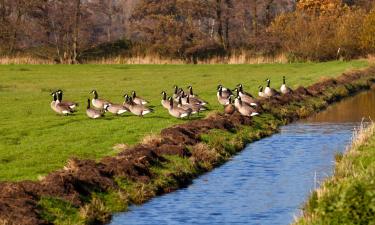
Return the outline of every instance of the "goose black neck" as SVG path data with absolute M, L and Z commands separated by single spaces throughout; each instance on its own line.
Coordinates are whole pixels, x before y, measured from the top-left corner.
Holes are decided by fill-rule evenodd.
M 162 95 L 163 95 L 162 99 L 165 100 L 167 100 L 167 96 L 165 92 L 163 92 Z
M 186 103 L 189 104 L 190 102 L 190 97 L 188 95 L 187 98 Z
M 135 98 L 136 96 L 136 92 L 134 90 L 132 93 L 132 97 Z
M 95 90 L 94 93 L 94 99 L 98 99 L 98 94 Z
M 193 90 L 191 86 L 189 89 L 190 95 L 193 95 Z
M 283 84 L 285 85 L 286 84 L 285 77 L 283 77 Z
M 53 95 L 53 100 L 56 101 L 57 101 L 57 96 L 55 92 Z
M 178 87 L 176 85 L 175 88 L 174 94 L 178 94 Z
M 57 98 L 61 103 L 62 99 L 62 93 L 60 92 L 61 93 L 57 93 Z
M 220 87 L 219 90 L 219 96 L 222 97 L 222 87 Z
M 170 101 L 170 108 L 173 108 L 173 99 L 171 97 L 169 101 Z
M 267 83 L 267 87 L 270 87 L 270 82 L 272 81 L 268 80 Z
M 181 106 L 182 104 L 182 98 L 180 96 L 178 99 L 178 102 Z
M 90 99 L 87 99 L 88 105 L 87 104 L 87 109 L 90 109 Z

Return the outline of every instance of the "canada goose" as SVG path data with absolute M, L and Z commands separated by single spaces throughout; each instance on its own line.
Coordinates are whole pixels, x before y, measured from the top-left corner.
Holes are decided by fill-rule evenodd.
M 283 78 L 283 83 L 280 88 L 281 93 L 283 94 L 287 94 L 292 92 L 292 89 L 286 86 L 286 79 L 284 75 Z
M 147 114 L 152 112 L 153 111 L 149 108 L 143 105 L 139 105 L 134 102 L 132 98 L 127 95 L 125 95 L 125 101 L 123 105 L 132 113 L 135 115 L 142 117 Z
M 263 91 L 263 86 L 259 86 L 259 89 L 258 96 L 262 98 L 266 98 L 267 97 L 265 93 Z
M 58 113 L 57 109 L 56 108 L 57 95 L 56 92 L 52 92 L 51 95 L 53 98 L 53 100 L 50 104 L 51 109 L 56 112 Z
M 225 92 L 224 93 L 223 88 L 221 85 L 218 89 L 217 97 L 220 104 L 222 105 L 226 105 L 230 104 L 230 99 L 231 95 L 227 92 Z
M 136 92 L 134 91 L 132 91 L 132 96 L 133 102 L 139 105 L 144 105 L 148 104 L 148 102 L 142 98 L 141 97 L 137 97 Z
M 169 100 L 167 99 L 167 95 L 165 91 L 163 91 L 161 92 L 162 96 L 161 104 L 164 108 L 169 109 L 170 105 L 169 104 Z
M 171 97 L 169 97 L 170 106 L 168 110 L 169 114 L 174 117 L 177 118 L 181 118 L 190 117 L 191 113 L 192 113 L 192 109 L 188 109 L 186 110 L 176 106 L 174 106 L 173 98 Z
M 218 90 L 217 95 L 218 97 L 219 95 L 219 90 L 221 90 L 221 96 L 225 98 L 229 98 L 229 96 L 233 95 L 232 91 L 230 89 L 226 88 L 221 85 L 218 85 L 217 90 Z
M 192 110 L 192 114 L 196 114 L 197 112 L 199 115 L 199 112 L 207 110 L 208 109 L 203 106 L 204 105 L 195 104 L 191 104 L 190 101 L 190 96 L 187 96 L 186 99 L 186 104 L 182 104 L 182 100 L 181 96 L 179 99 L 178 104 L 177 106 L 183 109 L 188 110 L 186 109 L 190 109 Z
M 176 85 L 174 87 L 173 99 L 178 100 L 178 97 L 180 97 L 182 93 L 183 90 Z
M 96 119 L 104 116 L 105 110 L 98 109 L 94 109 L 90 107 L 90 99 L 87 99 L 88 104 L 87 105 L 86 113 L 89 118 Z M 109 105 L 105 105 L 105 109 L 107 109 Z
M 237 87 L 238 88 L 240 93 L 240 97 L 242 97 L 242 95 L 247 95 L 253 98 L 253 96 L 249 93 L 244 91 L 243 89 L 243 85 L 242 84 L 238 84 Z
M 106 110 L 111 113 L 117 115 L 119 115 L 123 114 L 129 110 L 123 105 L 117 104 L 109 104 L 108 106 L 107 104 L 107 108 Z
M 238 96 L 235 100 L 235 102 L 234 104 L 236 108 L 240 113 L 241 115 L 246 116 L 252 117 L 260 114 L 253 108 L 249 105 L 242 102 L 241 97 Z
M 59 90 L 55 93 L 57 93 L 57 98 L 60 104 L 63 105 L 67 106 L 72 109 L 75 110 L 78 105 L 78 103 L 74 102 L 66 101 L 62 101 L 63 97 L 63 91 L 61 90 Z
M 229 101 L 230 103 L 229 104 L 224 106 L 224 110 L 225 114 L 229 114 L 230 115 L 234 113 L 236 109 L 234 105 L 232 104 L 232 100 L 230 96 Z
M 252 96 L 247 94 L 243 92 L 238 88 L 234 89 L 234 91 L 238 94 L 236 95 L 242 98 L 240 99 L 244 102 L 253 106 L 257 106 L 258 105 L 256 101 Z
M 194 111 L 191 105 L 185 104 L 184 106 L 182 103 L 182 99 L 181 95 L 178 99 L 178 102 L 177 107 L 182 109 L 185 110 L 191 110 L 193 111 L 190 113 L 195 114 L 199 111 Z M 189 98 L 189 96 L 186 97 Z
M 188 95 L 190 98 L 190 100 L 194 99 L 198 102 L 199 102 L 200 105 L 206 105 L 209 104 L 205 101 L 199 98 L 198 97 L 198 96 L 193 93 L 193 89 L 192 86 L 188 86 L 189 93 Z
M 190 100 L 191 102 L 191 100 L 190 96 L 187 96 L 186 103 L 186 105 L 190 106 L 192 108 L 193 112 L 197 112 L 199 115 L 199 112 L 207 110 L 207 108 L 202 104 L 191 104 Z
M 106 100 L 100 99 L 98 99 L 98 94 L 96 90 L 94 90 L 90 93 L 94 94 L 94 98 L 92 100 L 92 104 L 95 108 L 100 109 L 104 109 L 105 105 L 108 105 L 112 104 L 112 103 Z
M 265 80 L 267 81 L 267 86 L 264 91 L 264 92 L 267 97 L 271 97 L 275 96 L 280 94 L 274 89 L 270 87 L 270 81 L 271 83 L 270 79 Z
M 59 101 L 57 92 L 55 92 L 51 94 L 53 97 L 53 101 L 51 103 L 51 107 L 56 113 L 64 115 L 68 115 L 74 112 L 75 111 L 68 106 L 60 103 Z

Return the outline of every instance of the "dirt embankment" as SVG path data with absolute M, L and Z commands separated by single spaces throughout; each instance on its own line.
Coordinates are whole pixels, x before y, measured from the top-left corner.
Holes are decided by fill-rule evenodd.
M 194 146 L 201 142 L 200 135 L 208 132 L 213 129 L 232 131 L 243 125 L 252 126 L 252 119 L 240 116 L 237 112 L 232 115 L 216 114 L 202 120 L 197 120 L 167 128 L 161 131 L 160 138 L 156 141 L 150 141 L 146 144 L 139 144 L 120 153 L 115 157 L 107 157 L 98 162 L 87 160 L 71 159 L 64 168 L 50 174 L 40 181 L 6 182 L 0 183 L 0 224 L 50 224 L 41 218 L 41 210 L 37 205 L 42 196 L 57 197 L 69 202 L 78 207 L 83 206 L 93 192 L 106 192 L 118 188 L 115 181 L 116 177 L 123 177 L 130 180 L 147 183 L 152 179 L 154 175 L 149 168 L 160 162 L 168 160 L 162 155 L 177 155 L 183 157 L 192 157 L 186 146 Z M 362 89 L 369 88 L 371 82 L 375 82 L 375 66 L 366 70 L 347 73 L 336 79 L 325 80 L 306 88 L 300 87 L 290 94 L 267 100 L 261 100 L 265 111 L 274 114 L 277 112 L 270 109 L 281 109 L 294 102 L 303 102 L 309 99 L 318 97 L 328 104 Z M 284 115 L 274 115 L 288 122 L 295 120 L 302 116 L 294 110 L 290 110 Z M 327 89 L 345 87 L 345 94 L 336 94 L 326 95 Z M 352 85 L 358 80 L 363 78 L 368 80 L 367 85 Z M 181 178 L 185 182 L 190 180 Z

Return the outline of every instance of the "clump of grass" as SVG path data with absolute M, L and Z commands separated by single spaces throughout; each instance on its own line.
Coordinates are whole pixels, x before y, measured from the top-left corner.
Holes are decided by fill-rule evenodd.
M 79 213 L 80 217 L 84 219 L 86 224 L 102 224 L 106 222 L 108 222 L 111 217 L 111 214 L 109 208 L 108 209 L 100 198 L 94 197 L 90 202 L 90 203 L 80 208 Z
M 142 139 L 141 144 L 148 145 L 157 145 L 161 143 L 162 139 L 160 135 L 158 134 L 151 134 L 147 135 Z
M 199 143 L 191 148 L 192 157 L 191 160 L 192 160 L 206 170 L 211 170 L 214 166 L 219 160 L 220 156 L 216 150 L 217 149 L 211 149 L 207 144 L 203 143 Z
M 63 200 L 57 198 L 47 197 L 42 197 L 39 202 L 38 204 L 41 209 L 42 209 L 41 213 L 41 217 L 45 220 L 54 224 L 65 224 L 67 225 L 84 224 L 84 220 L 80 217 L 79 210 L 79 209 L 75 207 L 70 203 Z

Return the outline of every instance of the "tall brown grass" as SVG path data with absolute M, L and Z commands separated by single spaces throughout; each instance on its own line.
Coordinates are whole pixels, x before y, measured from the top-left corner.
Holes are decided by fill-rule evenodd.
M 273 57 L 271 56 L 253 56 L 249 55 L 244 52 L 240 52 L 240 53 L 222 57 L 218 56 L 207 59 L 197 59 L 196 62 L 198 64 L 255 64 L 278 63 L 288 63 L 288 60 L 285 54 L 281 54 Z M 83 62 L 90 64 L 188 64 L 185 60 L 181 59 L 177 59 L 165 58 L 155 55 L 149 55 L 145 56 L 128 57 L 118 56 L 110 58 L 105 58 Z
M 0 56 L 0 65 L 21 64 L 53 64 L 55 63 L 51 60 L 43 59 L 35 57 L 27 56 Z

